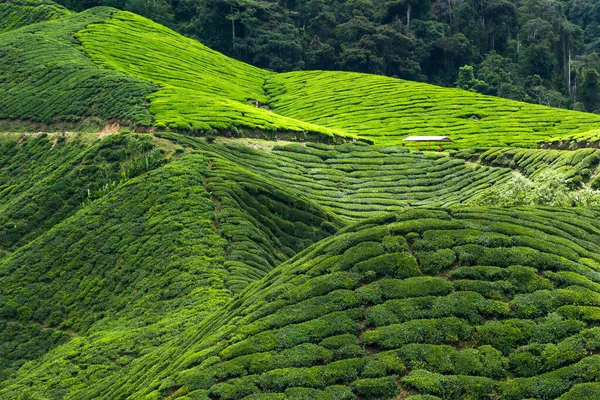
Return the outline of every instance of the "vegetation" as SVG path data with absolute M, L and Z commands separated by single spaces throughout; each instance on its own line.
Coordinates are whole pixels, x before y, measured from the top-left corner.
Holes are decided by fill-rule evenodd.
M 600 350 L 600 152 L 593 147 L 600 120 L 594 114 L 556 109 L 374 75 L 321 71 L 278 74 L 236 61 L 135 14 L 102 7 L 73 14 L 50 2 L 0 2 L 9 30 L 0 34 L 0 95 L 0 126 L 5 130 L 0 139 L 0 399 L 324 399 L 595 399 L 599 393 Z M 456 139 L 456 150 L 423 152 L 399 146 L 402 138 L 414 134 L 447 134 Z M 409 12 L 383 24 L 419 26 L 426 22 L 429 3 L 413 1 L 384 6 Z M 87 133 L 24 133 L 25 126 L 50 130 L 88 127 Z M 460 85 L 483 84 L 476 69 L 462 68 Z M 240 29 L 249 17 L 229 3 L 231 28 Z M 244 7 L 276 13 L 285 8 L 277 3 L 247 2 Z M 485 27 L 498 47 L 506 39 L 491 18 Z M 591 102 L 594 74 L 587 71 L 581 95 Z M 497 3 L 499 16 L 510 3 Z M 241 39 L 253 36 L 237 29 Z M 306 143 L 276 141 L 283 138 Z
M 510 206 L 538 204 L 560 206 L 596 206 L 600 205 L 600 180 L 598 176 L 600 172 L 600 152 L 596 149 L 582 149 L 571 151 L 521 149 L 516 148 L 493 148 L 482 152 L 475 150 L 458 151 L 454 156 L 478 162 L 487 165 L 499 167 L 504 166 L 515 170 L 512 179 L 481 194 L 475 201 L 481 204 L 489 204 Z
M 24 26 L 43 21 L 61 18 L 69 15 L 71 13 L 66 9 L 51 1 L 43 0 L 17 0 L 15 1 L 4 1 L 0 2 L 0 33 L 12 30 Z
M 206 146 L 203 141 L 178 135 L 158 134 L 163 137 L 196 149 L 202 149 L 205 154 L 213 154 L 218 149 L 219 154 L 233 161 L 241 167 L 258 175 L 280 188 L 286 188 L 294 193 L 293 197 L 305 199 L 319 205 L 334 215 L 347 219 L 365 218 L 379 212 L 398 211 L 410 206 L 435 205 L 450 205 L 467 201 L 481 190 L 506 181 L 510 175 L 510 170 L 468 165 L 464 161 L 451 159 L 440 155 L 416 153 L 403 149 L 355 144 L 348 144 L 334 147 L 313 143 L 301 145 L 275 146 L 270 154 L 259 151 L 253 151 L 247 147 L 225 142 L 225 147 Z M 232 177 L 239 181 L 240 171 L 234 170 Z
M 72 139 L 58 135 L 51 137 L 44 134 L 38 137 L 16 136 L 0 137 L 0 251 L 13 251 L 24 245 L 74 213 L 84 203 L 91 202 L 102 197 L 119 185 L 132 178 L 160 166 L 164 159 L 160 150 L 156 148 L 148 137 L 122 135 L 108 138 L 101 143 L 90 143 L 86 136 L 79 135 Z
M 151 95 L 150 111 L 155 115 L 157 128 L 168 128 L 198 131 L 219 130 L 226 131 L 232 137 L 238 128 L 265 131 L 287 131 L 312 134 L 345 135 L 339 131 L 320 127 L 274 114 L 260 105 L 267 102 L 263 87 L 264 80 L 268 72 L 228 58 L 194 41 L 175 34 L 162 26 L 130 13 L 119 12 L 103 24 L 89 26 L 77 35 L 89 57 L 100 64 L 159 85 L 163 88 Z M 144 48 L 144 57 L 139 57 L 140 45 Z
M 415 210 L 364 221 L 346 229 L 301 253 L 243 291 L 237 300 L 216 313 L 214 317 L 182 333 L 179 342 L 193 346 L 187 351 L 179 350 L 168 360 L 161 358 L 167 350 L 139 357 L 135 369 L 127 369 L 96 387 L 73 392 L 70 397 L 158 396 L 233 399 L 279 393 L 282 399 L 305 393 L 322 396 L 345 392 L 344 398 L 391 398 L 404 389 L 410 393 L 460 399 L 469 396 L 476 398 L 556 398 L 571 391 L 585 390 L 575 385 L 596 381 L 598 329 L 581 311 L 597 307 L 598 234 L 597 211 L 588 210 L 525 209 L 515 210 L 458 207 L 451 210 Z M 419 268 L 401 277 L 390 271 L 359 268 L 360 263 L 402 250 L 388 245 L 393 242 L 408 242 L 422 254 L 446 249 L 454 253 L 456 260 L 437 277 L 422 275 L 422 255 L 405 251 L 406 259 L 397 266 L 402 270 L 413 263 Z M 145 365 L 159 361 L 149 385 L 122 384 L 126 378 L 132 382 L 148 379 Z M 35 380 L 41 379 L 45 372 L 39 368 Z M 13 393 L 17 386 L 3 393 Z
M 272 75 L 266 87 L 272 98 L 270 104 L 275 112 L 321 125 L 344 130 L 372 140 L 377 144 L 398 145 L 402 138 L 412 135 L 450 136 L 456 143 L 456 148 L 512 146 L 517 147 L 535 147 L 538 141 L 574 133 L 588 131 L 599 123 L 600 119 L 595 115 L 555 109 L 480 95 L 457 89 L 451 89 L 377 76 L 338 72 L 324 72 L 314 71 Z
M 540 104 L 598 112 L 600 105 L 598 73 L 600 69 L 598 16 L 600 7 L 595 0 L 471 0 L 453 1 L 407 0 L 326 1 L 310 0 L 255 2 L 240 0 L 59 0 L 60 3 L 78 11 L 97 5 L 109 5 L 129 10 L 153 19 L 228 55 L 262 68 L 278 71 L 322 69 L 372 73 L 448 86 L 456 86 L 481 93 Z
M 600 144 L 600 130 L 596 129 L 593 130 L 551 139 L 542 144 L 542 147 L 546 148 L 575 149 L 583 147 L 598 147 Z
M 336 142 L 360 139 L 365 141 L 398 146 L 404 137 L 415 134 L 439 134 L 441 130 L 455 140 L 457 148 L 501 146 L 535 147 L 538 141 L 582 133 L 600 126 L 600 117 L 592 114 L 556 109 L 484 96 L 466 91 L 371 75 L 341 72 L 300 72 L 277 74 L 236 61 L 137 15 L 108 8 L 96 8 L 55 21 L 42 22 L 0 35 L 1 56 L 7 67 L 0 77 L 0 90 L 4 93 L 0 119 L 38 121 L 46 124 L 70 122 L 103 126 L 106 121 L 117 120 L 139 129 L 175 130 L 193 134 Z M 81 43 L 80 49 L 73 36 Z
M 152 126 L 153 117 L 147 111 L 146 96 L 155 90 L 155 86 L 115 71 L 101 68 L 75 48 L 74 34 L 92 22 L 99 22 L 109 18 L 113 11 L 109 9 L 97 9 L 91 12 L 86 12 L 60 19 L 31 25 L 0 35 L 0 51 L 3 67 L 0 73 L 0 119 L 29 120 L 50 124 L 58 122 L 82 123 L 86 119 L 99 118 L 97 125 L 103 126 L 106 120 L 118 119 L 139 126 Z
M 0 260 L 3 380 L 0 398 L 13 398 L 22 392 L 52 398 L 110 398 L 142 395 L 199 398 L 237 398 L 253 395 L 389 398 L 402 390 L 445 398 L 479 397 L 496 391 L 503 399 L 531 395 L 531 388 L 550 373 L 571 375 L 551 395 L 565 394 L 593 366 L 594 331 L 600 228 L 595 210 L 528 209 L 512 210 L 486 208 L 418 209 L 409 206 L 463 203 L 511 176 L 510 168 L 469 166 L 461 159 L 360 144 L 333 146 L 321 144 L 275 146 L 268 152 L 221 139 L 218 144 L 170 132 L 153 137 L 123 134 L 94 141 L 88 136 L 5 137 L 3 144 L 3 210 L 11 210 L 10 204 L 28 204 L 24 209 L 38 210 L 49 194 L 61 197 L 54 215 L 29 213 Z M 528 357 L 558 357 L 531 364 Z M 584 340 L 584 351 L 566 350 Z M 36 195 L 22 189 L 31 186 L 36 181 Z M 16 218 L 6 211 L 8 228 Z M 398 193 L 413 195 L 399 200 Z

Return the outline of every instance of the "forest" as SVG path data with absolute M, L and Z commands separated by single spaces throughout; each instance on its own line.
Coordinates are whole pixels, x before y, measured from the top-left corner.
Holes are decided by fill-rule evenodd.
M 296 0 L 59 0 L 57 2 L 77 11 L 96 6 L 105 5 L 131 11 L 150 18 L 229 56 L 262 68 L 278 72 L 300 70 L 339 70 L 371 73 L 447 86 L 455 86 L 485 94 L 551 106 L 591 112 L 600 112 L 600 3 L 594 0 Z

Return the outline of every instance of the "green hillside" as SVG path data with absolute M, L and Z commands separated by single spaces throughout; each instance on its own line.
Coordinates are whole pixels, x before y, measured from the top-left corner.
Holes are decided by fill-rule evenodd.
M 62 18 L 70 15 L 70 12 L 65 8 L 49 0 L 2 0 L 0 3 L 0 33 L 6 32 L 24 26 L 44 21 Z
M 575 149 L 583 147 L 594 147 L 596 148 L 600 147 L 600 129 L 592 129 L 594 130 L 570 134 L 565 136 L 553 138 L 545 141 L 542 146 L 546 148 L 569 149 Z
M 402 138 L 413 135 L 449 136 L 455 140 L 457 148 L 505 146 L 522 147 L 536 147 L 537 142 L 552 137 L 587 131 L 600 123 L 600 117 L 596 115 L 517 102 L 495 97 L 481 95 L 464 90 L 444 88 L 431 85 L 378 76 L 353 73 L 312 71 L 281 74 L 271 76 L 266 87 L 271 96 L 270 104 L 275 112 L 328 127 L 341 129 L 372 140 L 377 144 L 398 145 Z
M 305 198 L 337 216 L 347 220 L 368 217 L 380 212 L 399 211 L 411 206 L 446 206 L 465 202 L 483 190 L 507 180 L 510 174 L 510 169 L 491 168 L 432 153 L 416 153 L 400 148 L 347 144 L 334 147 L 309 142 L 306 146 L 298 145 L 275 146 L 270 153 L 252 150 L 247 147 L 230 143 L 224 148 L 208 146 L 201 140 L 175 135 L 159 134 L 159 136 L 212 154 L 216 151 L 245 169 L 249 170 L 278 187 L 283 187 L 293 192 L 294 196 Z M 235 176 L 240 180 L 239 173 L 235 172 Z
M 237 308 L 226 308 L 222 321 L 233 321 L 198 351 L 198 358 L 172 381 L 180 394 L 188 394 L 190 398 L 249 399 L 256 398 L 391 398 L 401 391 L 404 399 L 410 394 L 433 395 L 448 399 L 483 398 L 557 398 L 575 388 L 573 393 L 582 393 L 581 383 L 597 381 L 598 357 L 594 353 L 599 343 L 596 322 L 599 227 L 597 211 L 459 209 L 427 210 L 388 215 L 350 227 L 274 271 L 270 276 L 242 294 Z M 598 394 L 598 385 L 587 385 L 586 393 Z M 567 393 L 564 398 L 578 398 Z
M 598 399 L 600 394 L 600 153 L 595 147 L 600 116 L 533 105 L 374 75 L 319 71 L 276 74 L 231 59 L 140 16 L 104 6 L 73 14 L 48 1 L 0 1 L 0 52 L 0 206 L 0 400 L 171 399 L 188 400 L 287 399 L 352 400 L 399 399 L 426 400 Z M 400 146 L 404 136 L 448 135 L 456 140 L 456 151 L 422 152 Z
M 385 215 L 353 225 L 280 266 L 244 290 L 236 300 L 203 322 L 163 325 L 145 329 L 156 339 L 145 343 L 142 327 L 125 331 L 125 337 L 142 336 L 132 343 L 111 340 L 116 334 L 94 330 L 87 339 L 75 337 L 44 356 L 43 363 L 27 364 L 0 394 L 7 398 L 22 390 L 25 382 L 36 382 L 30 391 L 69 398 L 102 398 L 151 397 L 231 399 L 252 398 L 392 398 L 397 393 L 434 395 L 444 399 L 487 398 L 491 393 L 503 399 L 575 397 L 582 391 L 598 393 L 597 386 L 580 384 L 597 381 L 597 322 L 600 227 L 597 210 L 514 209 L 457 208 L 449 210 L 418 210 Z M 154 302 L 152 309 L 168 308 L 168 300 Z M 216 287 L 210 298 L 219 299 Z M 196 318 L 204 310 L 194 308 Z
M 366 74 L 315 71 L 278 74 L 259 69 L 227 57 L 151 21 L 131 13 L 108 8 L 94 8 L 79 14 L 67 15 L 60 19 L 32 25 L 0 35 L 0 58 L 6 67 L 0 75 L 0 121 L 22 120 L 53 124 L 70 122 L 82 126 L 102 126 L 105 121 L 118 120 L 139 129 L 174 130 L 195 134 L 216 134 L 234 137 L 245 136 L 298 140 L 341 141 L 359 137 L 383 145 L 401 145 L 401 139 L 411 135 L 447 135 L 455 139 L 457 148 L 501 146 L 536 147 L 537 142 L 582 133 L 600 126 L 600 119 L 597 115 L 522 103 L 460 90 Z M 30 9 L 22 5 L 21 15 L 28 15 Z
M 156 89 L 154 85 L 112 70 L 102 68 L 92 62 L 87 56 L 77 49 L 77 43 L 72 36 L 92 22 L 100 22 L 109 18 L 114 11 L 110 9 L 100 8 L 59 19 L 27 26 L 0 35 L 0 57 L 3 67 L 0 71 L 0 120 L 21 120 L 52 124 L 68 124 L 104 126 L 105 121 L 116 119 L 139 126 L 151 126 L 154 118 L 147 110 L 146 97 Z
M 300 388 L 288 396 L 322 396 L 365 397 L 370 384 L 393 390 L 393 381 L 410 391 L 421 388 L 410 382 L 411 371 L 425 368 L 442 374 L 484 376 L 456 383 L 460 394 L 483 382 L 499 391 L 507 377 L 513 378 L 509 348 L 522 353 L 523 338 L 509 345 L 481 340 L 474 333 L 485 320 L 523 319 L 532 338 L 537 325 L 566 320 L 578 328 L 539 343 L 560 345 L 566 338 L 594 325 L 583 317 L 566 316 L 558 311 L 567 301 L 550 305 L 541 314 L 523 314 L 512 302 L 529 292 L 513 287 L 536 267 L 544 277 L 528 291 L 557 290 L 577 284 L 594 292 L 599 258 L 597 211 L 548 209 L 517 212 L 476 208 L 460 208 L 418 211 L 414 206 L 445 206 L 467 202 L 487 189 L 505 183 L 513 170 L 402 149 L 354 144 L 335 146 L 316 144 L 252 148 L 229 139 L 220 144 L 166 132 L 157 136 L 122 134 L 94 141 L 92 136 L 7 136 L 2 143 L 3 242 L 5 255 L 0 259 L 1 376 L 5 383 L 0 398 L 12 398 L 26 387 L 31 395 L 52 398 L 123 398 L 152 391 L 166 396 L 197 391 L 188 398 L 243 398 L 229 378 L 257 379 L 272 369 L 287 380 L 288 368 L 304 368 L 291 373 Z M 409 366 L 409 361 L 400 358 L 389 371 L 362 372 L 371 357 L 391 357 L 376 341 L 366 347 L 360 333 L 382 326 L 368 318 L 390 318 L 394 324 L 411 323 L 404 328 L 445 324 L 470 336 L 458 340 L 432 339 L 425 344 L 473 348 L 473 357 L 494 356 L 500 366 L 493 375 L 472 371 Z M 280 312 L 290 316 L 265 330 L 305 323 L 304 314 L 323 317 L 335 332 L 319 327 L 321 339 L 306 336 L 306 341 L 265 350 L 264 356 L 276 357 L 258 370 L 242 370 L 219 352 L 255 331 L 246 314 L 277 322 L 276 310 L 289 304 L 287 291 L 294 289 L 297 302 L 314 303 L 315 311 Z M 442 307 L 460 307 L 466 301 L 484 307 L 467 313 L 430 314 L 428 303 L 403 313 L 418 322 L 368 314 L 378 301 L 352 300 L 356 296 L 371 296 L 364 285 L 385 282 L 395 265 L 405 265 L 409 270 L 393 272 L 390 278 L 405 279 L 429 276 L 453 294 Z M 249 391 L 284 392 L 290 384 L 238 383 Z M 308 367 L 331 365 L 331 381 L 311 380 Z M 211 365 L 227 361 L 221 379 L 192 366 Z M 492 252 L 511 253 L 510 265 L 496 265 Z M 467 275 L 472 265 L 489 266 L 491 276 L 482 267 L 477 280 Z M 593 307 L 595 300 L 573 300 L 573 304 Z M 344 368 L 344 378 L 335 378 L 337 365 Z M 310 276 L 316 286 L 298 284 Z M 430 351 L 448 351 L 449 347 L 434 347 Z M 500 306 L 501 314 L 484 309 Z M 319 305 L 321 296 L 334 302 Z M 455 398 L 431 389 L 443 398 Z M 342 288 L 356 295 L 335 292 Z
M 258 105 L 268 103 L 263 87 L 268 72 L 231 59 L 209 49 L 197 42 L 186 38 L 146 19 L 127 12 L 119 12 L 103 24 L 89 26 L 77 36 L 89 56 L 99 64 L 160 85 L 162 89 L 151 96 L 150 110 L 156 119 L 155 127 L 206 131 L 213 129 L 235 131 L 240 127 L 254 130 L 302 132 L 330 135 L 347 135 L 339 130 L 324 128 L 275 114 Z

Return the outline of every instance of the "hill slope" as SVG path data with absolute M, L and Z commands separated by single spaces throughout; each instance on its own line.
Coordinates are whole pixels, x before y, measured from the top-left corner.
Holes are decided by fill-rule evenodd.
M 40 122 L 46 124 L 59 123 L 63 124 L 74 123 L 85 124 L 88 119 L 99 119 L 98 125 L 103 126 L 107 120 L 117 119 L 140 126 L 151 126 L 154 119 L 147 109 L 146 97 L 156 89 L 154 85 L 112 70 L 102 68 L 92 62 L 87 56 L 77 49 L 77 43 L 72 36 L 92 22 L 100 22 L 109 18 L 115 10 L 100 8 L 51 21 L 38 23 L 0 34 L 0 57 L 3 67 L 0 71 L 0 120 L 22 120 Z
M 355 225 L 302 254 L 244 292 L 237 307 L 224 311 L 229 326 L 198 349 L 198 359 L 175 380 L 180 394 L 190 393 L 190 397 L 222 399 L 245 398 L 391 398 L 401 391 L 403 398 L 410 394 L 429 394 L 451 399 L 499 397 L 503 399 L 556 398 L 568 392 L 575 384 L 597 380 L 598 357 L 594 354 L 600 332 L 596 326 L 600 228 L 597 211 L 456 209 L 450 211 L 426 210 L 390 215 Z
M 2 3 L 29 15 L 0 37 L 0 124 L 6 129 L 32 120 L 54 129 L 124 123 L 148 133 L 103 133 L 1 134 L 0 144 L 0 399 L 326 399 L 567 399 L 597 399 L 600 395 L 600 209 L 589 207 L 480 207 L 472 205 L 513 184 L 513 179 L 543 179 L 549 173 L 561 177 L 567 200 L 562 205 L 579 204 L 576 189 L 592 195 L 600 182 L 600 154 L 597 149 L 553 150 L 523 148 L 553 137 L 594 139 L 600 116 L 541 107 L 371 75 L 322 72 L 275 74 L 230 59 L 144 18 L 107 7 L 53 18 L 51 1 L 38 4 L 38 15 L 22 1 Z M 418 152 L 398 146 L 403 136 L 411 134 L 450 134 L 460 150 L 449 153 Z M 339 145 L 193 137 L 208 134 L 346 142 Z M 541 197 L 552 197 L 541 184 Z M 376 145 L 353 141 L 359 136 Z
M 451 135 L 459 148 L 499 146 L 535 147 L 537 141 L 581 133 L 600 126 L 600 116 L 516 102 L 459 90 L 365 74 L 315 71 L 277 74 L 262 70 L 226 57 L 149 20 L 130 13 L 108 8 L 96 8 L 74 16 L 66 16 L 59 22 L 44 22 L 0 35 L 0 60 L 9 67 L 0 75 L 0 93 L 5 93 L 0 119 L 19 119 L 51 123 L 62 121 L 80 122 L 95 116 L 102 121 L 118 119 L 138 127 L 179 130 L 194 133 L 218 133 L 223 135 L 337 141 L 358 137 L 384 145 L 399 145 L 404 137 L 416 134 Z M 35 73 L 33 80 L 19 67 L 21 60 Z M 34 89 L 42 87 L 42 97 Z M 73 85 L 87 80 L 87 85 Z M 73 34 L 82 46 L 72 39 Z M 61 56 L 50 59 L 50 54 Z
M 377 342 L 361 348 L 363 332 L 377 331 L 383 320 L 416 328 L 437 323 L 434 317 L 470 333 L 458 345 L 475 348 L 472 356 L 492 357 L 501 364 L 489 378 L 502 380 L 513 373 L 510 352 L 523 352 L 521 339 L 511 344 L 481 341 L 474 333 L 485 320 L 523 319 L 528 335 L 544 322 L 578 328 L 552 340 L 557 343 L 593 325 L 584 317 L 557 311 L 564 305 L 595 306 L 596 272 L 599 259 L 597 211 L 548 209 L 513 211 L 489 209 L 413 210 L 411 206 L 462 204 L 508 179 L 512 170 L 478 165 L 434 154 L 419 154 L 400 149 L 354 144 L 331 146 L 321 144 L 276 146 L 269 150 L 254 149 L 228 141 L 218 144 L 178 134 L 166 133 L 154 137 L 123 134 L 95 141 L 74 137 L 4 138 L 1 177 L 5 238 L 11 238 L 0 261 L 0 372 L 5 383 L 0 398 L 13 398 L 24 389 L 52 398 L 124 398 L 154 392 L 166 396 L 196 391 L 190 398 L 241 398 L 232 378 L 267 373 L 297 379 L 298 392 L 309 396 L 364 395 L 362 385 L 379 385 L 393 391 L 393 382 L 421 390 L 400 378 L 416 367 L 397 357 L 398 369 L 361 372 L 372 357 L 378 358 Z M 263 356 L 278 360 L 253 370 L 240 369 L 234 361 L 207 372 L 208 365 L 231 359 L 219 352 L 249 337 L 254 314 L 273 322 L 286 315 L 276 328 L 295 330 L 307 301 L 333 330 L 337 321 L 356 334 L 322 342 L 309 335 L 305 344 L 293 342 Z M 440 283 L 451 297 L 440 301 L 432 298 L 409 313 L 418 322 L 398 321 L 373 300 L 351 300 L 389 278 L 410 281 L 421 275 Z M 577 284 L 590 290 L 551 304 L 540 314 L 523 314 L 520 296 L 530 292 L 517 287 L 525 275 L 536 281 L 531 290 L 557 291 L 552 296 L 572 296 L 562 288 Z M 321 394 L 330 381 L 308 381 L 308 370 L 280 370 L 332 364 L 331 382 L 349 386 L 332 388 Z M 473 301 L 481 311 L 432 314 L 430 301 L 451 309 Z M 250 391 L 285 391 L 290 384 L 265 384 L 261 378 L 253 384 L 239 383 Z M 480 374 L 450 367 L 434 371 L 446 374 Z M 335 378 L 335 369 L 347 364 L 347 378 Z M 53 200 L 56 213 L 47 213 L 39 206 Z M 467 380 L 459 385 L 480 384 L 491 385 L 490 380 Z M 535 267 L 543 277 L 539 283 L 526 267 Z M 457 345 L 457 341 L 437 339 L 434 344 Z M 487 307 L 499 307 L 499 314 L 485 314 Z M 451 351 L 448 346 L 417 351 Z M 306 291 L 287 299 L 286 291 Z M 406 265 L 406 272 L 396 272 L 395 265 Z M 304 285 L 297 281 L 311 278 L 315 283 Z M 225 371 L 221 378 L 213 378 L 213 371 Z M 322 295 L 333 301 L 319 306 Z M 360 378 L 382 380 L 351 383 Z M 342 287 L 357 294 L 335 292 Z M 473 279 L 470 269 L 482 276 Z
M 87 345 L 77 338 L 45 355 L 43 364 L 28 364 L 0 395 L 7 398 L 21 390 L 26 382 L 35 382 L 33 389 L 53 397 L 60 392 L 68 398 L 140 398 L 146 395 L 205 399 L 278 398 L 387 398 L 422 393 L 446 399 L 485 398 L 497 393 L 500 399 L 576 397 L 578 392 L 597 393 L 598 387 L 577 385 L 596 381 L 598 334 L 597 322 L 600 227 L 598 210 L 521 209 L 517 210 L 456 208 L 452 210 L 425 210 L 386 215 L 354 225 L 312 247 L 246 288 L 238 299 L 204 321 L 179 329 L 171 325 L 145 354 L 136 354 L 123 369 L 104 358 L 89 358 L 100 349 L 93 335 Z M 70 385 L 56 381 L 70 370 Z M 124 351 L 114 342 L 115 357 Z M 109 375 L 94 374 L 99 368 Z
M 72 14 L 67 9 L 51 1 L 45 0 L 2 0 L 0 3 L 0 33 L 12 30 L 24 26 L 43 21 L 58 19 Z
M 353 73 L 311 71 L 273 75 L 269 78 L 266 88 L 271 96 L 270 106 L 278 113 L 329 127 L 341 129 L 372 140 L 377 144 L 398 145 L 402 138 L 412 135 L 447 135 L 454 139 L 458 148 L 510 146 L 517 147 L 535 147 L 537 142 L 555 136 L 586 131 L 600 123 L 600 116 L 591 114 L 540 106 L 472 93 L 464 90 L 444 88 L 431 85 L 378 76 Z

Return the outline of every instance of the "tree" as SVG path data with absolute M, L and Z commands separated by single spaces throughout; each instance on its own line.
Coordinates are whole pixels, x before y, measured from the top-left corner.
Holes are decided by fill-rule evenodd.
M 405 16 L 406 25 L 409 29 L 412 19 L 421 17 L 429 11 L 431 6 L 431 0 L 384 0 L 382 5 L 378 6 L 383 10 L 381 18 L 383 23 L 388 23 L 396 21 L 400 21 L 400 16 Z
M 485 82 L 475 78 L 473 67 L 469 65 L 465 65 L 459 69 L 458 78 L 456 82 L 456 86 L 464 90 L 472 90 L 480 92 L 484 90 Z
M 505 50 L 508 44 L 509 39 L 513 36 L 517 27 L 517 11 L 513 1 L 505 0 L 488 0 L 482 8 L 482 13 L 484 20 L 484 24 L 488 37 L 489 50 L 497 50 L 501 52 Z
M 600 112 L 600 74 L 594 69 L 586 69 L 583 73 L 583 80 L 581 85 L 579 86 L 577 96 L 580 101 L 584 104 L 586 110 L 590 112 Z

